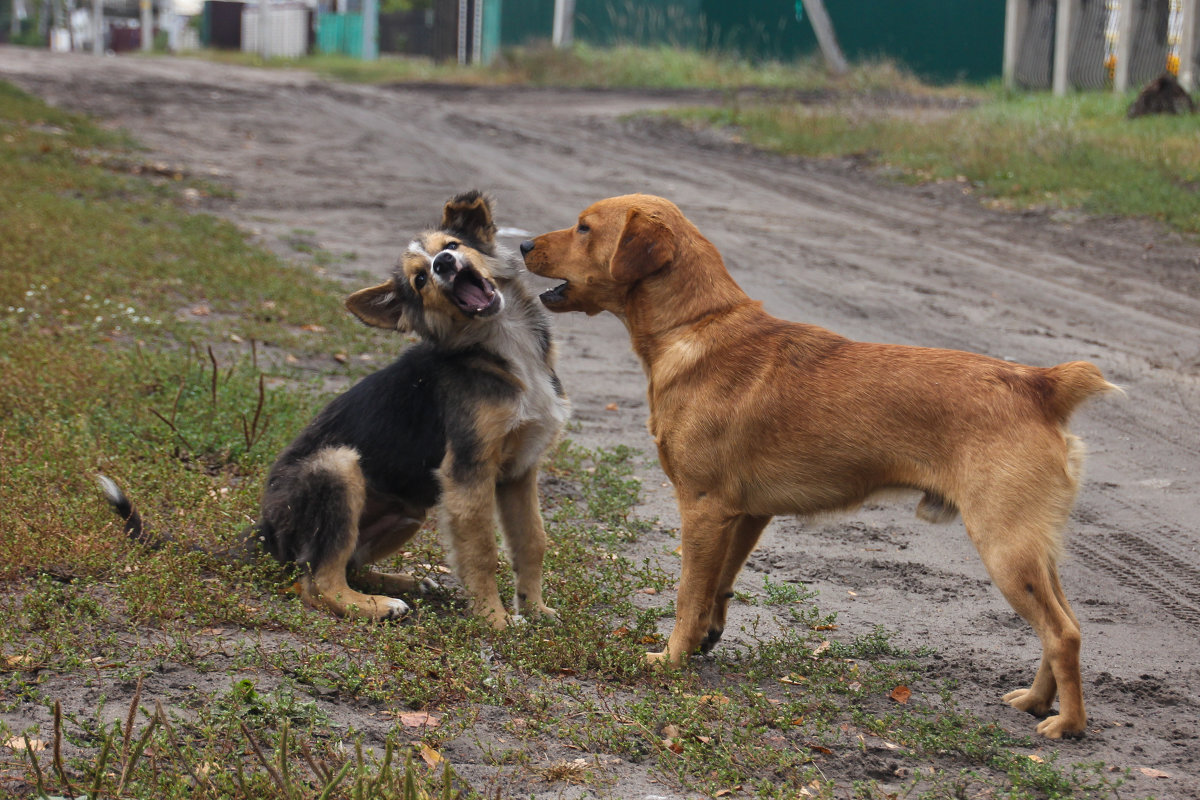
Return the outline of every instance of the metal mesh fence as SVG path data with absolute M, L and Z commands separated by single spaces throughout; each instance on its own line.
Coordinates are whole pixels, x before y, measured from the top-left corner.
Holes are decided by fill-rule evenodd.
M 1079 89 L 1106 89 L 1112 87 L 1118 59 L 1122 50 L 1120 46 L 1122 4 L 1132 13 L 1132 23 L 1126 29 L 1130 38 L 1128 53 L 1128 80 L 1130 86 L 1142 85 L 1168 69 L 1178 73 L 1180 60 L 1189 56 L 1195 59 L 1198 55 L 1179 53 L 1182 4 L 1190 0 L 1075 0 L 1068 40 L 1066 71 L 1068 86 Z M 1024 5 L 1024 25 L 1021 31 L 1012 75 L 1018 86 L 1030 89 L 1050 89 L 1053 82 L 1059 0 L 1020 0 Z

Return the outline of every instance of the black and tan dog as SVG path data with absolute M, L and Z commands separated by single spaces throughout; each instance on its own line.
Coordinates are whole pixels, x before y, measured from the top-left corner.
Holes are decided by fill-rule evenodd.
M 543 603 L 541 583 L 546 540 L 539 508 L 536 473 L 543 454 L 557 438 L 570 410 L 555 372 L 548 314 L 526 288 L 520 263 L 497 244 L 490 200 L 477 192 L 467 192 L 447 202 L 440 227 L 422 233 L 408 245 L 391 280 L 348 297 L 347 307 L 368 325 L 416 333 L 421 339 L 389 366 L 366 377 L 331 402 L 279 456 L 269 473 L 260 518 L 251 532 L 275 559 L 301 566 L 303 600 L 334 612 L 380 619 L 405 615 L 409 606 L 391 595 L 421 588 L 410 574 L 383 574 L 367 566 L 397 551 L 419 530 L 429 509 L 441 505 L 441 525 L 456 574 L 470 593 L 474 610 L 500 629 L 511 619 L 498 593 L 495 521 L 498 516 L 516 576 L 515 614 L 530 616 L 554 613 Z M 103 478 L 105 492 L 135 539 L 144 540 L 140 517 L 114 483 Z M 347 578 L 378 594 L 365 594 L 349 587 Z
M 722 635 L 735 579 L 771 517 L 780 514 L 808 515 L 852 509 L 879 492 L 907 488 L 924 494 L 916 512 L 925 520 L 947 523 L 960 515 L 994 582 L 1040 637 L 1044 655 L 1032 686 L 1005 695 L 1011 705 L 1044 717 L 1059 696 L 1061 712 L 1042 721 L 1036 731 L 1051 738 L 1082 733 L 1086 723 L 1079 668 L 1080 628 L 1063 593 L 1056 564 L 1062 548 L 1060 535 L 1076 495 L 1083 456 L 1082 444 L 1065 427 L 1073 408 L 1090 396 L 1115 389 L 1090 362 L 1072 362 L 1047 368 L 1018 365 L 966 352 L 855 342 L 818 327 L 775 319 L 744 293 L 727 272 L 719 252 L 672 203 L 656 196 L 634 195 L 602 200 L 582 212 L 576 225 L 521 244 L 527 265 L 535 274 L 566 281 L 541 297 L 551 311 L 611 312 L 623 320 L 648 377 L 649 423 L 663 468 L 674 484 L 682 521 L 682 569 L 675 625 L 664 652 L 647 654 L 648 660 L 678 664 L 697 649 L 710 649 Z

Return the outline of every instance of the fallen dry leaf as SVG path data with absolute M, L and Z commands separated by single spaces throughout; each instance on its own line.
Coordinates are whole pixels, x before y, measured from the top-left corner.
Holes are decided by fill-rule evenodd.
M 673 739 L 680 737 L 680 731 L 676 725 L 672 724 L 668 724 L 662 729 L 661 734 L 664 738 Z
M 1031 754 L 1027 757 L 1036 763 L 1044 763 L 1044 759 L 1036 754 Z
M 1171 776 L 1167 773 L 1156 769 L 1145 767 L 1139 767 L 1138 771 L 1147 776 L 1153 778 L 1170 778 Z
M 618 407 L 617 403 L 613 402 L 606 405 L 605 408 L 606 411 L 617 411 Z
M 421 743 L 419 752 L 421 757 L 429 767 L 436 767 L 444 760 L 440 753 L 427 745 Z
M 300 326 L 300 329 L 304 331 L 316 333 L 323 333 L 328 330 L 323 326 L 318 324 L 306 324 Z
M 211 314 L 211 308 L 206 304 L 201 304 L 193 307 L 191 310 L 191 314 L 197 316 L 207 316 Z
M 339 352 L 333 355 L 334 360 L 341 364 L 344 364 L 348 362 L 349 358 L 347 354 Z
M 662 743 L 665 748 L 677 754 L 681 754 L 683 751 L 683 747 L 676 739 L 666 738 Z
M 397 715 L 398 720 L 406 727 L 417 728 L 425 727 L 430 728 L 436 728 L 440 723 L 440 718 L 427 712 L 404 712 Z
M 901 704 L 906 704 L 912 695 L 911 691 L 907 686 L 899 685 L 890 693 L 890 697 L 897 702 Z
M 8 737 L 3 741 L 3 745 L 14 751 L 21 752 L 26 751 L 27 747 L 26 741 L 23 737 Z M 38 739 L 30 739 L 28 742 L 28 749 L 34 752 L 39 752 L 45 750 L 47 744 L 43 741 Z
M 831 646 L 831 642 L 828 640 L 824 640 L 812 651 L 811 655 L 815 657 L 827 651 Z
M 730 699 L 726 696 L 718 694 L 700 695 L 699 701 L 703 704 L 724 705 L 729 703 Z

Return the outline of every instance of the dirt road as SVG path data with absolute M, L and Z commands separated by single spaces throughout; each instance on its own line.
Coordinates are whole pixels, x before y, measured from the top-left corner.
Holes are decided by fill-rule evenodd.
M 1063 581 L 1083 624 L 1083 671 L 1091 724 L 1084 740 L 1055 745 L 1066 761 L 1102 761 L 1134 769 L 1132 795 L 1179 799 L 1200 797 L 1200 434 L 1200 249 L 1146 224 L 1042 214 L 1005 214 L 983 210 L 959 183 L 913 189 L 884 184 L 846 164 L 819 165 L 756 154 L 714 136 L 623 118 L 629 112 L 704 99 L 650 93 L 336 86 L 300 73 L 250 70 L 187 60 L 65 56 L 0 47 L 0 75 L 60 106 L 87 112 L 129 131 L 158 157 L 213 177 L 236 191 L 236 201 L 215 208 L 282 252 L 300 229 L 331 253 L 358 255 L 335 264 L 354 286 L 385 273 L 411 230 L 430 221 L 451 192 L 477 186 L 495 194 L 510 247 L 526 235 L 569 225 L 583 206 L 604 196 L 643 190 L 674 199 L 720 249 L 739 283 L 778 316 L 819 324 L 854 338 L 967 349 L 1040 365 L 1080 358 L 1092 360 L 1128 392 L 1082 409 L 1072 426 L 1091 450 L 1087 476 L 1071 525 Z M 841 633 L 851 636 L 885 625 L 903 646 L 930 644 L 944 653 L 944 676 L 958 681 L 957 700 L 1013 731 L 1028 732 L 1034 720 L 999 703 L 1000 694 L 1031 679 L 1040 650 L 1033 634 L 992 587 L 960 524 L 934 527 L 915 520 L 912 502 L 888 502 L 835 521 L 775 520 L 741 579 L 746 592 L 762 589 L 764 571 L 775 581 L 800 580 L 819 590 L 822 609 L 840 613 Z M 558 316 L 562 376 L 575 405 L 576 439 L 588 446 L 625 444 L 654 453 L 645 425 L 644 377 L 615 318 Z M 647 457 L 643 513 L 678 526 L 669 488 Z M 664 537 L 638 544 L 650 556 L 670 544 Z M 735 638 L 742 610 L 735 609 L 726 638 Z M 1153 768 L 1170 777 L 1150 778 L 1138 768 Z

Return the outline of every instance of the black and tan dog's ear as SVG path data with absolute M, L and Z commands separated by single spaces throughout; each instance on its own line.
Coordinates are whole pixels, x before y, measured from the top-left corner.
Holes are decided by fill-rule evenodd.
M 623 229 L 610 264 L 610 275 L 620 283 L 633 283 L 668 266 L 674 258 L 676 247 L 675 232 L 658 216 L 635 207 L 628 211 Z
M 446 203 L 440 228 L 457 234 L 486 248 L 494 247 L 497 228 L 493 220 L 491 199 L 477 190 L 473 190 L 457 195 Z
M 349 296 L 345 302 L 346 308 L 368 325 L 390 330 L 405 331 L 410 330 L 410 325 L 405 315 L 405 305 L 391 280 L 380 285 L 360 290 Z

